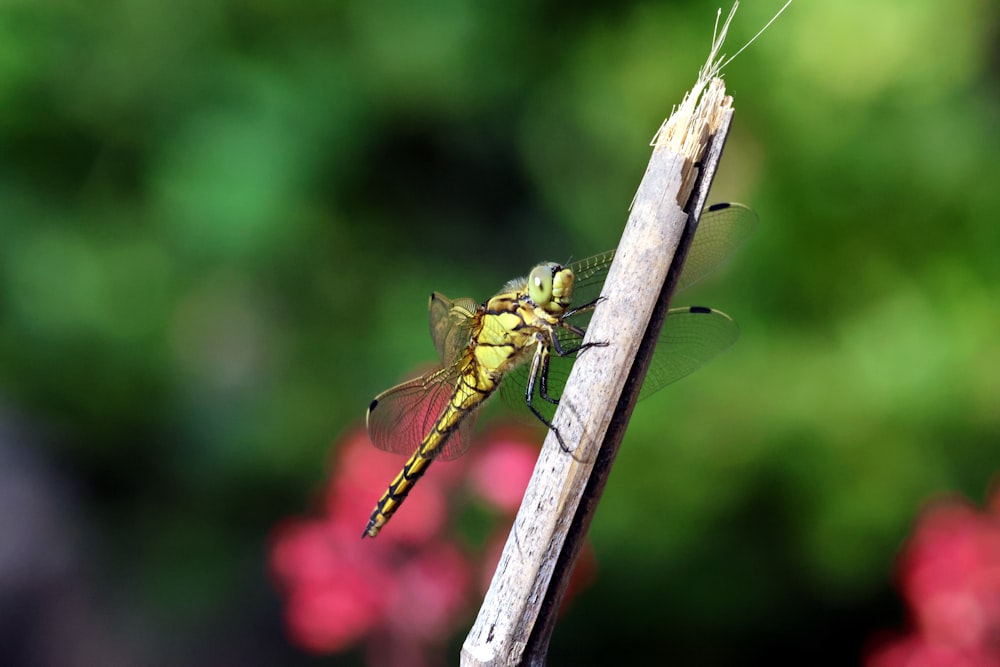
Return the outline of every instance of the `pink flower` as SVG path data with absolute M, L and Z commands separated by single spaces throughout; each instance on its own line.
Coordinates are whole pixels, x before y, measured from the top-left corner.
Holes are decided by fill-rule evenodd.
M 983 645 L 993 638 L 1000 639 L 1000 520 L 997 516 L 978 513 L 971 507 L 956 502 L 930 509 L 923 519 L 901 564 L 902 584 L 921 633 L 938 643 L 964 647 Z
M 392 632 L 409 632 L 426 644 L 444 641 L 466 609 L 470 587 L 469 565 L 459 550 L 441 539 L 447 516 L 444 480 L 423 479 L 402 510 L 376 539 L 362 540 L 361 534 L 376 500 L 401 467 L 403 461 L 372 448 L 362 430 L 349 434 L 338 451 L 335 464 L 336 474 L 329 483 L 321 516 L 311 519 L 290 519 L 276 526 L 272 541 L 269 566 L 286 601 L 286 620 L 291 640 L 306 650 L 323 653 L 347 650 L 363 641 L 393 641 Z M 415 610 L 422 612 L 404 624 L 398 621 Z M 421 646 L 410 646 L 410 651 L 419 651 Z
M 425 550 L 405 563 L 397 572 L 397 578 L 387 604 L 395 611 L 389 619 L 393 632 L 399 635 L 425 640 L 433 640 L 449 634 L 455 621 L 467 607 L 471 578 L 471 565 L 460 550 L 453 545 L 445 543 L 439 543 Z
M 316 652 L 330 652 L 342 650 L 350 646 L 372 629 L 379 621 L 385 609 L 379 590 L 388 585 L 386 575 L 374 562 L 358 557 L 357 549 L 352 549 L 343 530 L 324 521 L 288 521 L 278 527 L 272 544 L 271 567 L 287 596 L 286 618 L 292 639 L 305 649 Z
M 270 551 L 270 570 L 285 600 L 285 619 L 292 642 L 314 653 L 335 653 L 363 645 L 368 663 L 384 667 L 432 665 L 447 661 L 441 652 L 465 615 L 474 610 L 478 595 L 472 582 L 492 573 L 496 558 L 471 557 L 448 536 L 451 499 L 467 499 L 459 484 L 470 479 L 472 490 L 510 516 L 519 504 L 535 464 L 537 448 L 528 444 L 529 438 L 516 430 L 500 430 L 486 435 L 471 455 L 453 463 L 435 462 L 377 538 L 361 540 L 361 534 L 379 496 L 402 468 L 404 459 L 375 449 L 361 428 L 348 433 L 335 449 L 334 472 L 323 494 L 318 517 L 288 519 L 275 528 Z M 593 559 L 590 553 L 579 569 L 587 582 L 593 573 Z M 501 524 L 489 541 L 498 551 L 507 528 Z
M 528 444 L 528 440 L 522 432 L 508 429 L 496 432 L 476 455 L 471 465 L 470 481 L 474 489 L 486 500 L 506 513 L 513 514 L 518 508 L 534 469 L 538 454 L 538 447 Z
M 336 474 L 329 484 L 327 496 L 327 510 L 334 521 L 354 522 L 359 538 L 368 520 L 376 501 L 400 471 L 406 459 L 378 450 L 372 446 L 363 430 L 352 433 L 339 449 L 339 461 L 336 467 Z M 450 467 L 448 463 L 435 462 L 407 498 L 401 510 L 395 516 L 375 541 L 393 541 L 408 544 L 419 544 L 441 533 L 447 519 L 447 492 L 455 483 L 448 475 L 435 473 L 443 472 L 442 468 Z
M 367 663 L 387 667 L 441 664 L 443 646 L 476 601 L 473 583 L 479 576 L 479 567 L 491 573 L 496 560 L 473 558 L 447 537 L 452 500 L 464 498 L 458 483 L 471 478 L 473 488 L 489 502 L 510 515 L 516 509 L 535 463 L 536 450 L 514 431 L 502 431 L 486 437 L 476 454 L 453 463 L 436 462 L 376 539 L 360 539 L 376 500 L 400 471 L 404 460 L 374 449 L 361 429 L 350 431 L 336 449 L 333 474 L 322 497 L 319 517 L 287 519 L 275 528 L 270 551 L 270 569 L 286 603 L 285 618 L 291 640 L 305 650 L 318 653 L 340 652 L 363 645 Z M 591 561 L 581 571 L 592 575 Z
M 866 662 L 867 667 L 986 667 L 992 664 L 986 656 L 952 647 L 933 643 L 918 635 L 909 635 L 900 637 L 880 647 L 869 656 Z
M 1000 666 L 1000 511 L 995 495 L 989 511 L 984 514 L 959 499 L 940 501 L 925 511 L 899 560 L 898 575 L 903 594 L 910 607 L 914 628 L 909 635 L 881 641 L 869 655 L 869 666 L 890 667 L 898 665 L 963 665 Z

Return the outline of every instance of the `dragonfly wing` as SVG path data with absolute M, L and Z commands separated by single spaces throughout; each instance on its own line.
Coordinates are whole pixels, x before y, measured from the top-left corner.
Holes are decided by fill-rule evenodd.
M 703 212 L 695 235 L 689 250 L 676 290 L 681 291 L 693 285 L 714 272 L 739 249 L 744 245 L 756 229 L 758 222 L 757 214 L 745 205 L 734 203 L 722 203 L 709 206 Z
M 713 309 L 701 307 L 682 307 L 669 310 L 638 400 L 646 398 L 664 387 L 689 375 L 736 342 L 740 333 L 737 324 L 726 314 Z M 527 364 L 510 372 L 501 385 L 501 392 L 506 403 L 516 408 L 526 408 L 525 397 L 529 371 Z M 548 396 L 559 399 L 577 354 L 561 357 L 551 354 L 548 383 Z M 532 403 L 550 422 L 557 406 L 537 396 L 537 389 Z M 561 331 L 560 344 L 567 350 L 573 350 L 581 340 L 567 331 Z
M 607 274 L 615 255 L 615 249 L 575 262 L 569 266 L 575 275 L 572 303 L 572 307 L 576 308 L 593 302 L 600 296 Z M 579 322 L 589 321 L 589 314 L 584 313 L 585 317 L 574 317 L 572 321 L 579 326 Z
M 442 364 L 447 365 L 453 363 L 468 345 L 471 338 L 471 327 L 475 315 L 482 307 L 471 298 L 463 298 L 452 301 L 440 293 L 435 292 L 430 296 L 429 309 L 429 321 L 431 336 Z
M 703 211 L 696 234 L 693 240 L 678 283 L 677 292 L 693 285 L 711 274 L 744 245 L 756 229 L 758 218 L 755 212 L 744 205 L 735 203 L 722 203 L 712 205 Z M 591 302 L 599 296 L 616 251 L 612 250 L 581 260 L 570 265 L 576 277 L 574 288 L 573 305 L 577 307 Z
M 727 314 L 713 309 L 701 307 L 672 308 L 668 313 L 655 352 L 639 395 L 640 401 L 666 386 L 692 373 L 723 351 L 735 343 L 739 335 L 739 327 Z
M 369 438 L 377 448 L 393 453 L 409 456 L 418 448 L 446 408 L 455 390 L 458 374 L 458 366 L 447 368 L 438 368 L 419 377 L 391 388 L 375 397 L 369 407 L 366 421 Z M 438 457 L 445 460 L 455 458 L 466 451 L 471 440 L 471 431 L 475 418 L 475 412 L 466 416 L 444 445 Z
M 720 352 L 734 343 L 738 335 L 738 327 L 728 316 L 717 311 L 695 308 L 680 308 L 670 310 L 640 397 L 644 398 L 661 388 L 691 373 Z M 703 213 L 678 284 L 678 291 L 693 285 L 715 271 L 747 241 L 757 226 L 757 216 L 752 210 L 741 204 L 724 203 L 710 206 Z M 578 307 L 591 303 L 599 297 L 615 254 L 612 250 L 570 264 L 575 276 L 573 306 Z M 513 406 L 524 406 L 529 371 L 527 366 L 521 366 L 511 372 L 501 385 L 501 393 L 507 403 Z M 575 356 L 562 357 L 552 354 L 548 382 L 548 395 L 560 397 Z M 573 350 L 582 341 L 568 329 L 560 329 L 557 333 L 560 345 L 565 350 Z M 550 420 L 556 406 L 536 396 L 532 404 Z M 586 329 L 593 311 L 585 311 L 569 319 L 575 326 Z

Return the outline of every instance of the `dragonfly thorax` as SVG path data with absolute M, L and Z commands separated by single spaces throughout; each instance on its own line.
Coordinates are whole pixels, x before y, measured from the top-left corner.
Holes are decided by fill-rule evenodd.
M 568 308 L 571 302 L 575 277 L 572 270 L 552 262 L 537 265 L 531 272 L 527 282 L 528 295 L 535 305 L 552 314 L 560 314 Z

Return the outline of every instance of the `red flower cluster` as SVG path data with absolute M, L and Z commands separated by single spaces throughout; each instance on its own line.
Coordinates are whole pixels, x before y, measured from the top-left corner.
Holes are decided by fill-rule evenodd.
M 1000 667 L 1000 493 L 996 493 L 985 513 L 960 500 L 943 501 L 929 508 L 921 518 L 899 561 L 898 572 L 900 585 L 911 611 L 913 628 L 911 633 L 882 641 L 868 654 L 868 667 L 947 667 L 961 665 L 980 667 Z
M 503 431 L 486 434 L 469 455 L 453 463 L 435 463 L 377 539 L 360 539 L 376 499 L 402 467 L 402 459 L 374 449 L 363 430 L 353 430 L 336 449 L 335 476 L 329 481 L 320 517 L 287 519 L 274 530 L 270 558 L 271 570 L 286 601 L 286 622 L 292 641 L 303 649 L 318 653 L 339 652 L 363 643 L 369 665 L 415 665 L 435 663 L 444 642 L 472 609 L 478 582 L 489 578 L 499 553 L 488 562 L 448 537 L 449 508 L 456 499 L 480 498 L 509 520 L 518 506 L 533 469 L 537 453 L 521 432 Z M 492 543 L 499 543 L 510 524 L 499 520 Z M 473 494 L 461 493 L 463 482 L 468 482 Z

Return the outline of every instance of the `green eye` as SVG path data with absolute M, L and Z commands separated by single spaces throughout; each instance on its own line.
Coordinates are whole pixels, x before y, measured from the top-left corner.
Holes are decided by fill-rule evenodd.
M 528 288 L 529 296 L 536 305 L 541 306 L 548 304 L 552 297 L 553 274 L 557 267 L 554 263 L 547 263 L 536 266 L 531 272 L 528 279 Z

